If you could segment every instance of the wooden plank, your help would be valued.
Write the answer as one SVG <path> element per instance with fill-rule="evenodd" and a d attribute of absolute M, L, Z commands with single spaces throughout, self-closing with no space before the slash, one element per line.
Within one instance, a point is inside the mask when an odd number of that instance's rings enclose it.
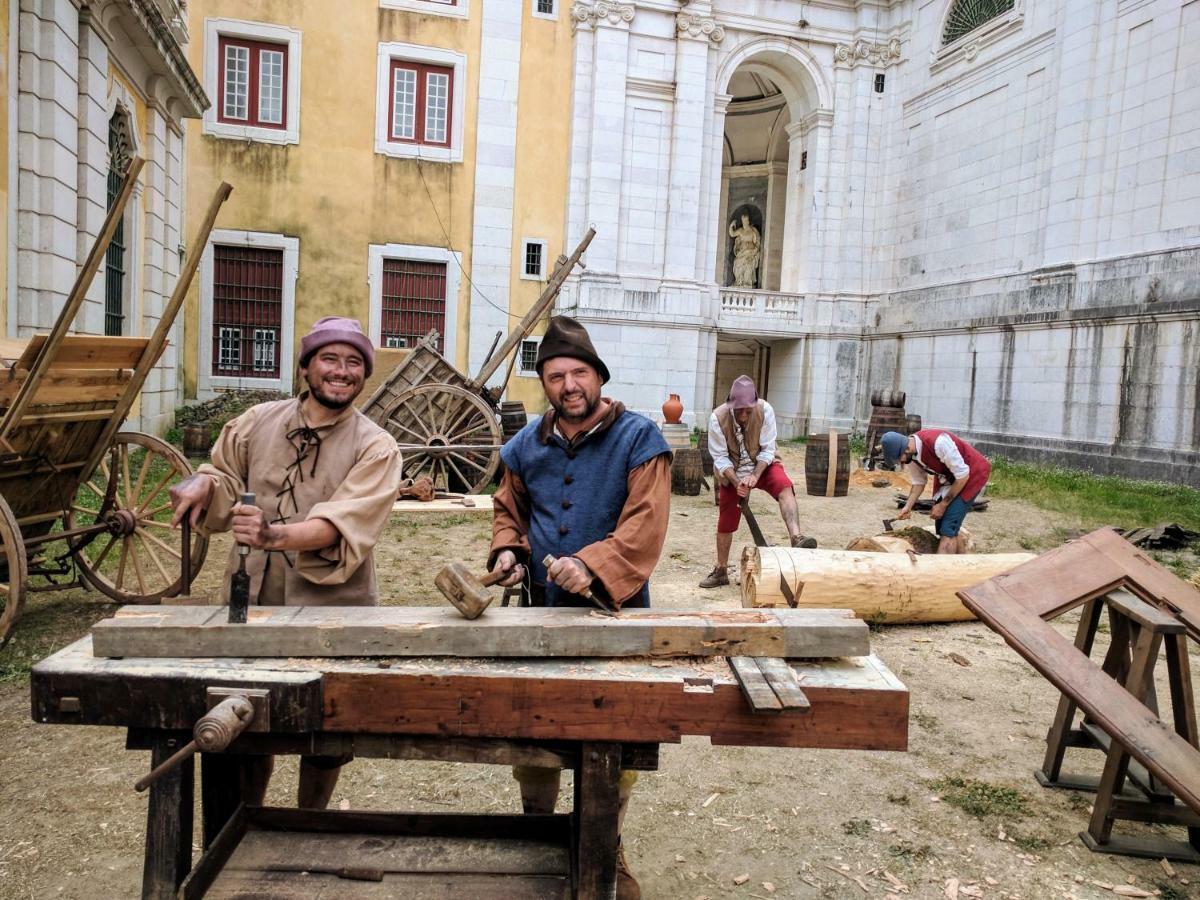
<path fill-rule="evenodd" d="M 131 370 L 136 366 L 150 341 L 144 337 L 124 337 L 74 334 L 64 336 L 54 357 L 48 363 L 47 374 L 54 369 L 111 370 L 126 369 Z M 30 370 L 36 361 L 38 355 L 48 338 L 47 334 L 36 334 L 30 339 L 26 348 L 16 365 L 17 370 Z"/>
<path fill-rule="evenodd" d="M 580 608 L 500 608 L 469 622 L 451 607 L 257 607 L 244 625 L 229 624 L 223 607 L 129 606 L 92 627 L 94 652 L 99 656 L 151 658 L 226 657 L 253 658 L 399 656 L 520 657 L 771 656 L 791 658 L 819 658 L 867 655 L 870 638 L 867 625 L 844 610 L 718 610 L 702 612 L 661 612 L 634 609 L 611 618 Z"/>
<path fill-rule="evenodd" d="M 799 685 L 795 672 L 784 660 L 776 658 L 756 658 L 756 662 L 766 681 L 775 694 L 784 710 L 806 711 L 812 707 Z"/>
<path fill-rule="evenodd" d="M 1123 539 L 1114 529 L 1103 528 L 1047 552 L 996 578 L 1005 592 L 1041 618 L 1049 620 L 1122 586 L 1155 606 L 1171 610 L 1187 627 L 1192 638 L 1200 642 L 1200 591 L 1179 578 Z"/>
<path fill-rule="evenodd" d="M 961 592 L 962 599 L 975 613 L 1048 680 L 1070 697 L 1094 722 L 1166 784 L 1176 796 L 1194 810 L 1200 811 L 1200 752 L 1155 715 L 1020 600 L 1008 594 L 999 577 Z"/>
<path fill-rule="evenodd" d="M 378 882 L 345 879 L 329 874 L 286 874 L 273 871 L 268 873 L 224 872 L 203 896 L 208 900 L 247 900 L 251 898 L 269 898 L 273 900 L 329 900 L 337 897 L 358 900 L 443 900 L 454 897 L 476 900 L 568 900 L 571 896 L 570 878 L 566 876 L 498 876 L 467 873 L 436 875 L 413 873 L 386 875 Z"/>
<path fill-rule="evenodd" d="M 783 707 L 781 702 L 767 681 L 759 667 L 757 660 L 751 657 L 729 657 L 728 661 L 730 668 L 738 682 L 752 711 L 757 714 L 781 713 Z"/>
<path fill-rule="evenodd" d="M 426 502 L 408 499 L 395 501 L 392 508 L 393 513 L 481 513 L 491 514 L 494 508 L 493 495 L 487 495 L 471 494 L 466 497 L 472 502 L 472 506 L 464 506 L 460 500 L 444 499 L 437 499 Z"/>
<path fill-rule="evenodd" d="M 611 740 L 623 742 L 678 742 L 683 734 L 706 736 L 716 745 L 778 746 L 835 749 L 902 750 L 907 748 L 908 691 L 876 656 L 790 663 L 813 708 L 806 716 L 753 716 L 724 659 L 609 660 L 400 658 L 383 663 L 361 659 L 222 660 L 190 659 L 106 659 L 93 656 L 91 637 L 84 637 L 33 666 L 31 689 L 34 720 L 62 724 L 96 724 L 189 729 L 206 710 L 206 685 L 265 687 L 272 692 L 272 730 L 279 732 L 319 732 L 545 740 Z"/>
<path fill-rule="evenodd" d="M 30 405 L 105 402 L 112 402 L 119 398 L 126 389 L 131 373 L 128 369 L 97 370 L 96 369 L 51 369 L 42 380 Z M 18 370 L 13 378 L 0 378 L 0 406 L 8 406 L 16 396 L 22 379 L 27 373 Z"/>

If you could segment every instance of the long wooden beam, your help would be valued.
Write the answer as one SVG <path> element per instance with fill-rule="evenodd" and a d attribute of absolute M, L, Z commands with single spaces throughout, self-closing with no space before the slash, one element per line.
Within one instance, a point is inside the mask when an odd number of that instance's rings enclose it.
<path fill-rule="evenodd" d="M 845 610 L 717 610 L 702 612 L 629 611 L 610 618 L 586 609 L 562 608 L 534 609 L 514 607 L 490 610 L 484 618 L 468 621 L 451 607 L 252 607 L 247 624 L 229 624 L 226 608 L 206 606 L 129 606 L 92 628 L 96 656 L 151 658 L 227 657 L 250 658 L 421 656 L 490 657 L 601 657 L 744 656 L 798 658 L 823 658 L 868 655 L 868 626 Z"/>

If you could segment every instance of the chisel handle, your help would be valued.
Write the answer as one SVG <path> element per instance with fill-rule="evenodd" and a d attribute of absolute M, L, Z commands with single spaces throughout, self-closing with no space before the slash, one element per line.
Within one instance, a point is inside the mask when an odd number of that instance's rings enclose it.
<path fill-rule="evenodd" d="M 242 492 L 240 499 L 240 505 L 247 505 L 252 506 L 256 505 L 256 494 L 253 492 Z M 238 551 L 239 555 L 244 558 L 249 554 L 251 548 L 247 545 L 238 543 Z"/>

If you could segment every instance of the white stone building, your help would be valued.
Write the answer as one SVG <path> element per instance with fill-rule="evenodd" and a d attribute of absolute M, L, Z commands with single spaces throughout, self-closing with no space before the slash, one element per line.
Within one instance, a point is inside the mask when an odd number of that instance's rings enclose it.
<path fill-rule="evenodd" d="M 185 0 L 8 0 L 8 160 L 7 333 L 11 338 L 48 330 L 63 307 L 82 262 L 102 227 L 110 197 L 119 188 L 124 164 L 132 153 L 147 161 L 105 262 L 93 283 L 74 330 L 81 333 L 145 336 L 151 334 L 179 273 L 185 240 L 182 227 L 184 118 L 198 118 L 208 101 L 182 50 L 187 41 Z M 171 424 L 177 397 L 178 325 L 171 343 L 149 376 L 129 425 L 156 433 Z"/>
<path fill-rule="evenodd" d="M 1096 469 L 1200 483 L 1200 7 L 1200 0 L 698 0 L 692 2 L 581 0 L 572 9 L 576 30 L 568 247 L 592 224 L 597 230 L 584 273 L 570 282 L 558 306 L 586 322 L 614 375 L 611 393 L 653 415 L 671 390 L 683 396 L 687 421 L 700 426 L 737 373 L 757 376 L 788 434 L 865 425 L 872 388 L 905 389 L 909 410 L 1010 456 L 1050 458 Z M 761 259 L 736 288 L 729 227 L 745 213 L 761 237 Z"/>

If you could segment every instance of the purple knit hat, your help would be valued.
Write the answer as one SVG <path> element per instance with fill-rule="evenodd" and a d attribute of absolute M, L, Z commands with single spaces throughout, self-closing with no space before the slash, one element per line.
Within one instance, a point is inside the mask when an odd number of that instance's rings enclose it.
<path fill-rule="evenodd" d="M 753 381 L 749 376 L 743 375 L 734 380 L 728 397 L 728 401 L 734 409 L 753 407 L 757 403 L 758 395 Z"/>
<path fill-rule="evenodd" d="M 357 348 L 363 357 L 366 377 L 370 377 L 374 367 L 374 352 L 370 341 L 363 332 L 360 324 L 356 319 L 334 316 L 324 316 L 315 323 L 309 333 L 302 337 L 299 360 L 300 366 L 307 367 L 309 361 L 319 348 L 334 343 L 345 343 Z"/>

